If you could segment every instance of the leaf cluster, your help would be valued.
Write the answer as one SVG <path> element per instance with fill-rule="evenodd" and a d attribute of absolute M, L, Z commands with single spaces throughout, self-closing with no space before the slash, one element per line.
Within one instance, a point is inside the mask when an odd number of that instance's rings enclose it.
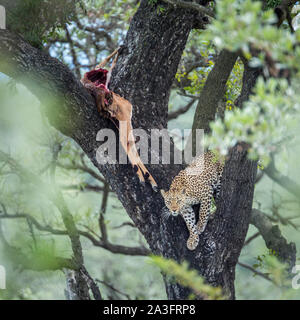
<path fill-rule="evenodd" d="M 15 6 L 8 10 L 7 17 L 7 21 L 8 29 L 14 32 L 21 34 L 25 40 L 26 40 L 32 45 L 40 48 L 47 41 L 48 37 L 53 36 L 59 29 L 64 27 L 64 25 L 74 20 L 76 16 L 76 11 L 79 6 L 83 7 L 83 4 L 81 0 L 72 1 L 70 0 L 17 0 L 15 2 Z"/>

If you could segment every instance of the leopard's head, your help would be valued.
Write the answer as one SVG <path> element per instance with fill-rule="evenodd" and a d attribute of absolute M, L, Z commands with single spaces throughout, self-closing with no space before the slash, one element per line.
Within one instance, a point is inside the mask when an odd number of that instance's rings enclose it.
<path fill-rule="evenodd" d="M 173 190 L 165 191 L 161 189 L 161 194 L 163 197 L 166 205 L 169 210 L 173 216 L 177 216 L 179 214 L 183 207 L 185 203 L 186 197 L 185 193 L 185 189 L 177 190 Z"/>

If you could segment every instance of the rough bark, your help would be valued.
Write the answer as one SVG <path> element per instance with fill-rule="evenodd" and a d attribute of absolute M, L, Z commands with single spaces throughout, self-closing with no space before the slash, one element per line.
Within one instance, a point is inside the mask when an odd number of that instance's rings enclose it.
<path fill-rule="evenodd" d="M 245 148 L 241 145 L 233 149 L 225 167 L 223 188 L 215 219 L 208 223 L 207 229 L 201 237 L 199 246 L 193 253 L 186 248 L 188 232 L 182 219 L 172 217 L 163 222 L 161 213 L 164 206 L 163 200 L 159 193 L 154 193 L 149 185 L 144 186 L 140 185 L 131 165 L 99 165 L 96 160 L 96 151 L 100 144 L 95 137 L 100 128 L 110 128 L 115 130 L 112 124 L 107 120 L 99 117 L 94 100 L 62 63 L 25 43 L 21 38 L 6 31 L 0 29 L 0 71 L 24 83 L 41 101 L 45 106 L 44 110 L 51 124 L 63 133 L 74 139 L 104 176 L 122 203 L 128 214 L 148 242 L 152 252 L 179 261 L 185 260 L 212 284 L 222 286 L 230 298 L 234 298 L 234 271 L 247 231 L 251 210 L 256 168 L 254 163 L 247 160 Z M 166 127 L 169 94 L 173 79 L 190 31 L 194 23 L 194 12 L 167 7 L 167 11 L 161 14 L 146 1 L 142 1 L 140 7 L 133 19 L 125 41 L 125 46 L 113 74 L 110 88 L 133 103 L 133 127 L 146 129 Z M 181 167 L 172 165 L 148 165 L 149 170 L 157 181 L 160 187 L 168 187 L 172 179 Z M 186 299 L 190 292 L 178 284 L 165 280 L 168 299 Z"/>

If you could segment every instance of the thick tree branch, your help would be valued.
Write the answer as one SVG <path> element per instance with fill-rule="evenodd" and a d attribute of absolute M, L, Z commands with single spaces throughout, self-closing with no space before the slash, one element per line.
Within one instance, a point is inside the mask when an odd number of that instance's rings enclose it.
<path fill-rule="evenodd" d="M 210 132 L 210 122 L 214 120 L 217 110 L 218 104 L 224 96 L 226 88 L 226 84 L 238 56 L 236 53 L 233 53 L 226 50 L 222 50 L 216 60 L 214 67 L 208 75 L 207 79 L 201 93 L 199 101 L 196 110 L 193 123 L 193 129 L 204 129 L 205 134 Z"/>
<path fill-rule="evenodd" d="M 253 90 L 253 88 L 259 75 L 261 75 L 261 69 L 257 68 L 252 68 L 248 66 L 248 61 L 241 56 L 244 65 L 244 69 L 242 83 L 242 89 L 240 94 L 237 99 L 236 98 L 235 104 L 238 108 L 242 108 L 242 104 L 249 99 L 250 94 L 252 94 Z"/>
<path fill-rule="evenodd" d="M 264 169 L 264 171 L 270 178 L 276 182 L 282 187 L 284 188 L 292 194 L 297 198 L 299 198 L 300 192 L 300 185 L 299 185 L 293 180 L 287 176 L 284 175 L 277 170 L 275 166 L 274 158 L 274 156 L 268 166 Z"/>
<path fill-rule="evenodd" d="M 168 121 L 175 119 L 181 115 L 185 113 L 192 107 L 196 100 L 197 99 L 191 99 L 191 101 L 187 103 L 187 105 L 175 111 L 169 113 L 168 116 Z"/>
<path fill-rule="evenodd" d="M 250 223 L 254 225 L 258 229 L 264 240 L 266 244 L 267 248 L 273 250 L 279 259 L 281 261 L 288 264 L 290 271 L 295 264 L 296 258 L 296 245 L 292 242 L 287 244 L 287 241 L 282 235 L 277 225 L 273 225 L 267 216 L 262 212 L 256 209 L 253 209 L 251 214 Z"/>
<path fill-rule="evenodd" d="M 239 262 L 238 261 L 238 265 L 240 265 L 240 266 L 253 272 L 254 274 L 259 276 L 263 278 L 268 281 L 272 282 L 275 285 L 277 285 L 270 277 L 262 272 L 261 272 L 250 266 L 246 264 Z"/>

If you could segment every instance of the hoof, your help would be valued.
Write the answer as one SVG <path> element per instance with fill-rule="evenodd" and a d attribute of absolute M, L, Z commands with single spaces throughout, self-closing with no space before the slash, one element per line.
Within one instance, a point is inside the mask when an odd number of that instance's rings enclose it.
<path fill-rule="evenodd" d="M 203 228 L 201 228 L 197 227 L 198 235 L 199 235 L 203 232 Z"/>
<path fill-rule="evenodd" d="M 150 175 L 147 171 L 144 175 L 145 179 L 147 179 L 151 176 Z"/>
<path fill-rule="evenodd" d="M 121 45 L 118 50 L 119 55 L 121 55 L 127 47 L 125 45 Z"/>
<path fill-rule="evenodd" d="M 199 235 L 203 233 L 205 229 L 207 224 L 205 222 L 205 225 L 198 226 L 198 224 L 196 227 L 198 232 L 198 236 Z"/>
<path fill-rule="evenodd" d="M 152 185 L 152 188 L 154 192 L 158 192 L 159 189 L 158 188 L 156 185 Z"/>
<path fill-rule="evenodd" d="M 146 183 L 145 185 L 145 181 L 140 181 L 141 186 L 144 187 L 145 187 Z"/>

